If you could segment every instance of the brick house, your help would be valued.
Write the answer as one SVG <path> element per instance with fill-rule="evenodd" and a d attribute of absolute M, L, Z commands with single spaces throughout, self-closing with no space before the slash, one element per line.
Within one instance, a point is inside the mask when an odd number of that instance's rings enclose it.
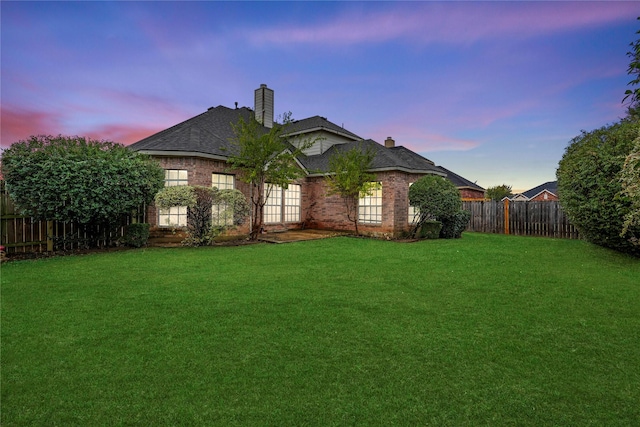
<path fill-rule="evenodd" d="M 557 181 L 550 181 L 535 187 L 531 189 L 521 193 L 516 194 L 509 198 L 509 200 L 514 201 L 558 201 L 559 199 L 557 193 Z"/>
<path fill-rule="evenodd" d="M 484 198 L 484 189 L 452 172 L 437 166 L 431 161 L 404 147 L 395 145 L 395 141 L 389 137 L 383 145 L 369 139 L 364 139 L 319 115 L 294 122 L 287 128 L 286 137 L 294 144 L 299 138 L 318 137 L 318 141 L 297 160 L 305 175 L 285 188 L 273 187 L 265 205 L 265 232 L 305 228 L 337 230 L 353 230 L 353 224 L 347 220 L 344 206 L 340 196 L 328 196 L 324 177 L 329 168 L 329 159 L 336 150 L 349 150 L 354 147 L 373 149 L 375 156 L 371 170 L 380 186 L 371 196 L 363 197 L 359 202 L 359 229 L 366 234 L 397 237 L 410 230 L 413 214 L 408 201 L 408 187 L 421 177 L 430 174 L 449 179 L 457 185 L 464 197 Z M 153 156 L 165 170 L 166 185 L 212 185 L 221 189 L 236 188 L 249 197 L 249 186 L 237 178 L 238 172 L 230 169 L 226 161 L 234 148 L 229 142 L 235 136 L 231 125 L 241 118 L 248 122 L 253 116 L 268 129 L 274 122 L 273 91 L 263 84 L 255 92 L 255 108 L 228 108 L 223 106 L 213 107 L 201 114 L 130 145 L 131 149 Z M 160 213 L 153 205 L 148 207 L 148 221 L 155 230 L 186 224 L 186 208 L 177 207 Z M 249 224 L 245 224 L 236 232 L 248 234 Z"/>

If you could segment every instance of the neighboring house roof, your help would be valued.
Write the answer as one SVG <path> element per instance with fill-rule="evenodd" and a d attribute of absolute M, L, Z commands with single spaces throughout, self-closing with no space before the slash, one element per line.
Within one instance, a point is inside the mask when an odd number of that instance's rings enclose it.
<path fill-rule="evenodd" d="M 305 119 L 294 121 L 287 125 L 285 136 L 295 136 L 304 133 L 319 131 L 325 131 L 339 135 L 355 141 L 364 139 L 357 135 L 327 120 L 327 118 L 319 116 L 314 116 Z"/>
<path fill-rule="evenodd" d="M 557 181 L 550 181 L 533 188 L 522 193 L 528 199 L 532 199 L 541 193 L 545 191 L 557 196 Z"/>
<path fill-rule="evenodd" d="M 464 178 L 441 166 L 438 167 L 445 172 L 447 176 L 448 180 L 450 180 L 456 187 L 460 188 L 464 188 L 476 190 L 483 192 L 486 190 L 475 183 L 468 180 Z"/>
<path fill-rule="evenodd" d="M 529 199 L 521 193 L 517 193 L 510 196 L 502 198 L 501 201 L 509 200 L 512 201 L 528 201 Z"/>
<path fill-rule="evenodd" d="M 403 147 L 399 147 L 387 148 L 380 144 L 370 139 L 366 140 L 334 145 L 322 154 L 310 156 L 301 157 L 300 161 L 311 175 L 321 175 L 329 172 L 329 159 L 335 151 L 345 152 L 355 148 L 363 150 L 371 149 L 375 154 L 371 169 L 372 172 L 376 171 L 399 170 L 412 173 L 427 173 L 445 176 L 446 174 L 441 170 L 431 161 Z"/>
<path fill-rule="evenodd" d="M 129 146 L 132 149 L 153 155 L 196 155 L 214 158 L 225 159 L 235 153 L 234 146 L 229 144 L 229 140 L 234 137 L 233 129 L 230 123 L 237 123 L 241 118 L 248 122 L 254 115 L 253 110 L 245 107 L 233 109 L 222 106 L 210 108 L 205 112 L 169 128 L 141 140 Z"/>

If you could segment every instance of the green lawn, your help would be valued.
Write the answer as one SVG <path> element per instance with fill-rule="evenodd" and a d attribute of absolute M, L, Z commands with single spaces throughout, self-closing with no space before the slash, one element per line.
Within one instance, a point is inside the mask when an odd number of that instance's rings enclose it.
<path fill-rule="evenodd" d="M 148 249 L 7 263 L 1 267 L 1 425 L 184 425 L 255 426 L 408 425 L 628 426 L 640 424 L 640 261 L 579 241 L 467 234 L 462 239 L 400 243 L 347 237 L 278 245 L 261 244 L 235 247 Z"/>

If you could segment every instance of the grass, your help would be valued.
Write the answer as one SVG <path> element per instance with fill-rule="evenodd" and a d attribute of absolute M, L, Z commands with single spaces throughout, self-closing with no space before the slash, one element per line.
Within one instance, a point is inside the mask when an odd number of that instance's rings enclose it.
<path fill-rule="evenodd" d="M 640 414 L 640 261 L 584 242 L 465 233 L 463 239 L 402 243 L 350 238 L 339 238 L 290 244 L 203 248 L 148 249 L 7 263 L 1 269 L 2 410 L 1 425 L 269 425 L 278 426 L 385 425 L 531 425 L 639 425 Z"/>

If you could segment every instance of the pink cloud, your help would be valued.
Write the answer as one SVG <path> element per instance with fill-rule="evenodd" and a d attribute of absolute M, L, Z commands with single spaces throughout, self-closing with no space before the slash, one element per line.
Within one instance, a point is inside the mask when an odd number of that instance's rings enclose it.
<path fill-rule="evenodd" d="M 99 140 L 108 140 L 128 145 L 159 131 L 184 119 L 185 116 L 174 120 L 167 118 L 158 121 L 151 112 L 146 123 L 134 124 L 103 124 L 83 125 L 79 123 L 69 123 L 68 117 L 56 112 L 39 111 L 24 109 L 2 107 L 1 113 L 1 146 L 5 148 L 20 140 L 24 140 L 34 135 L 80 135 Z"/>
<path fill-rule="evenodd" d="M 630 19 L 640 14 L 640 5 L 632 2 L 566 2 L 505 3 L 501 2 L 479 3 L 429 3 L 422 5 L 414 3 L 409 6 L 362 13 L 347 12 L 328 22 L 321 22 L 315 25 L 280 27 L 271 30 L 262 28 L 248 33 L 249 39 L 256 44 L 323 43 L 345 45 L 385 41 L 403 38 L 422 43 L 438 42 L 451 43 L 470 43 L 484 38 L 505 36 L 518 37 L 527 37 L 565 31 L 577 28 L 593 27 Z"/>
<path fill-rule="evenodd" d="M 26 139 L 33 135 L 54 135 L 62 132 L 61 117 L 60 113 L 39 111 L 14 108 L 1 107 L 0 114 L 1 131 L 0 136 L 1 141 L 0 146 L 7 147 L 17 141 Z"/>
<path fill-rule="evenodd" d="M 93 139 L 113 141 L 126 145 L 131 144 L 151 135 L 165 128 L 166 127 L 154 127 L 144 126 L 122 125 L 112 124 L 98 127 L 87 131 L 84 135 Z"/>

